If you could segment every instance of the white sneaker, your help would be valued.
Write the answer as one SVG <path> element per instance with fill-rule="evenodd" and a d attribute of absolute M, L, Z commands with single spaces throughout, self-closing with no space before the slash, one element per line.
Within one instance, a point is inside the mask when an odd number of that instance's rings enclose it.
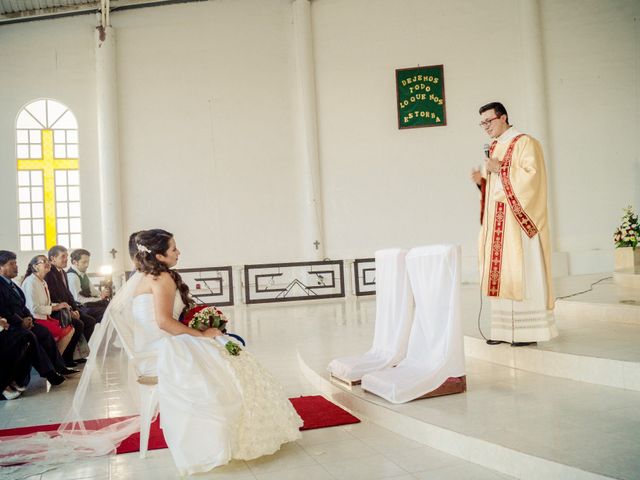
<path fill-rule="evenodd" d="M 18 398 L 21 394 L 23 392 L 17 391 L 12 390 L 8 388 L 2 392 L 6 400 L 12 400 Z"/>
<path fill-rule="evenodd" d="M 22 393 L 22 392 L 26 391 L 27 387 L 25 386 L 19 386 L 14 382 L 12 382 L 10 386 L 10 388 L 17 391 Z"/>

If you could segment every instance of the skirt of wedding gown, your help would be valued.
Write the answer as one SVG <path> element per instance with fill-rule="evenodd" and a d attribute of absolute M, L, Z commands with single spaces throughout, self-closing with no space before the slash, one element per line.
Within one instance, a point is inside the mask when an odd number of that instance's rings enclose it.
<path fill-rule="evenodd" d="M 219 344 L 211 339 L 199 338 L 185 335 L 164 338 L 158 346 L 158 392 L 161 427 L 175 463 L 181 475 L 208 471 L 217 466 L 225 464 L 231 459 L 249 460 L 276 452 L 282 444 L 300 438 L 299 428 L 302 422 L 278 383 L 254 358 L 250 353 L 244 350 L 237 356 L 232 356 Z"/>

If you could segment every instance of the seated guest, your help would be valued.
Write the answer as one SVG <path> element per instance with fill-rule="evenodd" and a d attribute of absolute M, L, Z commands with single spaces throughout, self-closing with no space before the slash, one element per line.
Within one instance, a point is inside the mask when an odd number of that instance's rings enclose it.
<path fill-rule="evenodd" d="M 45 255 L 37 255 L 30 261 L 24 278 L 22 284 L 22 288 L 25 295 L 27 308 L 32 312 L 34 319 L 36 323 L 45 327 L 50 331 L 56 342 L 58 349 L 61 354 L 68 348 L 75 349 L 76 345 L 70 345 L 74 332 L 73 326 L 70 324 L 62 326 L 61 320 L 51 317 L 53 312 L 59 312 L 65 308 L 69 313 L 69 321 L 71 307 L 66 302 L 53 304 L 51 301 L 47 284 L 44 279 L 47 273 L 51 270 L 51 266 Z"/>
<path fill-rule="evenodd" d="M 83 309 L 75 300 L 68 287 L 67 277 L 64 270 L 67 266 L 68 260 L 68 250 L 65 246 L 56 245 L 49 250 L 48 255 L 52 267 L 45 277 L 49 290 L 51 301 L 55 303 L 68 303 L 71 307 L 71 319 L 75 332 L 71 342 L 77 345 L 81 335 L 85 335 L 86 341 L 90 339 L 94 329 L 96 321 L 93 317 L 83 311 Z M 67 348 L 62 356 L 68 366 L 73 366 L 77 363 L 84 363 L 86 359 L 79 359 L 74 361 L 73 356 L 74 352 Z M 61 318 L 61 312 L 55 312 L 51 315 L 59 319 Z"/>
<path fill-rule="evenodd" d="M 9 323 L 5 318 L 0 317 L 0 400 L 12 400 L 18 397 L 25 389 L 27 385 L 19 385 L 28 375 L 31 365 L 29 354 L 29 349 L 33 349 L 33 345 L 29 343 L 29 336 L 20 332 L 15 330 L 11 330 Z"/>
<path fill-rule="evenodd" d="M 70 256 L 72 266 L 66 271 L 69 288 L 74 298 L 77 303 L 84 306 L 84 311 L 89 315 L 95 318 L 97 322 L 101 321 L 109 301 L 108 299 L 110 292 L 105 289 L 100 293 L 91 282 L 86 273 L 90 262 L 90 252 L 84 249 L 75 249 Z"/>
<path fill-rule="evenodd" d="M 21 289 L 11 280 L 18 276 L 18 267 L 15 253 L 0 249 L 0 315 L 6 319 L 10 326 L 10 331 L 17 332 L 23 332 L 30 340 L 30 344 L 34 345 L 34 355 L 31 360 L 33 366 L 41 377 L 45 378 L 53 385 L 58 385 L 64 381 L 63 375 L 68 375 L 79 372 L 77 370 L 66 368 L 52 335 L 45 327 L 33 323 L 31 312 L 27 309 L 25 296 Z M 28 373 L 20 384 L 26 385 L 30 379 Z"/>

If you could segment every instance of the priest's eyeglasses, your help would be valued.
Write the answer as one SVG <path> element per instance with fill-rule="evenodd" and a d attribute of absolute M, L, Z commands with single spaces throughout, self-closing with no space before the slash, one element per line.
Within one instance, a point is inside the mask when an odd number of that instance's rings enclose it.
<path fill-rule="evenodd" d="M 495 118 L 485 120 L 479 123 L 478 125 L 483 128 L 484 128 L 490 125 L 492 122 L 501 117 L 493 117 Z"/>

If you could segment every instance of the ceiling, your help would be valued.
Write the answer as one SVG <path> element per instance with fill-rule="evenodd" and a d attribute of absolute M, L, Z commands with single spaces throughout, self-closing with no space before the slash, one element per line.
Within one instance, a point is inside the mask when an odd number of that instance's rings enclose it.
<path fill-rule="evenodd" d="M 0 26 L 8 24 L 40 20 L 63 16 L 96 13 L 101 11 L 101 0 L 0 0 Z M 113 11 L 177 3 L 187 3 L 193 1 L 206 1 L 204 0 L 114 0 L 103 2 L 109 5 L 109 10 Z"/>

